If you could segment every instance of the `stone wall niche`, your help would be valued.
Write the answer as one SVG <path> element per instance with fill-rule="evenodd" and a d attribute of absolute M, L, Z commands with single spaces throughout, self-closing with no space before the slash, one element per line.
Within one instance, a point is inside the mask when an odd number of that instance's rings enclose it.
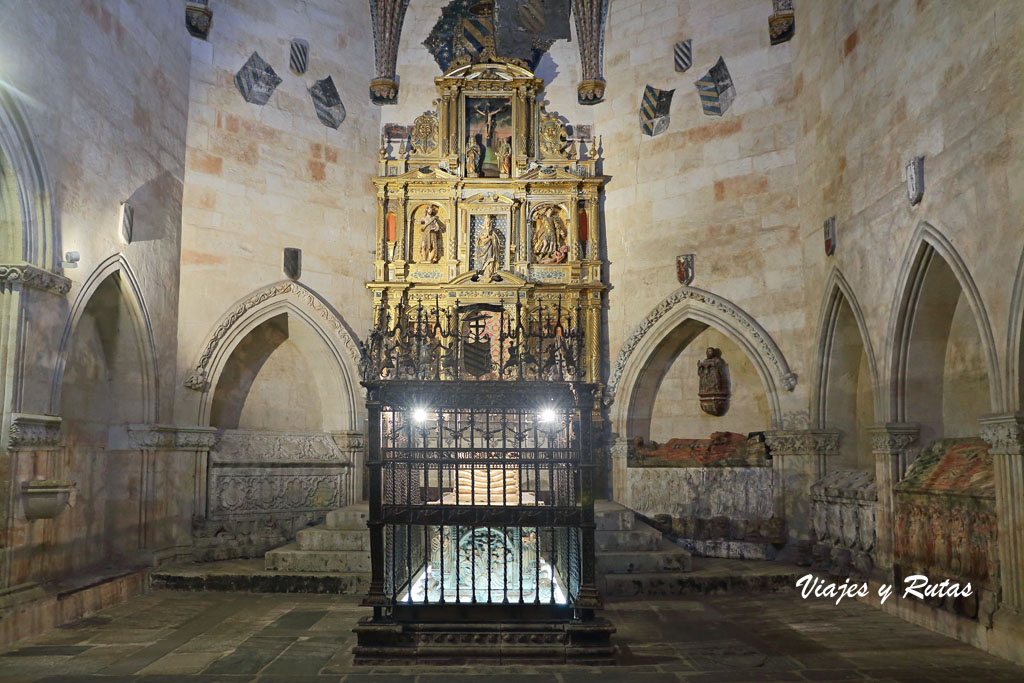
<path fill-rule="evenodd" d="M 874 471 L 874 459 L 866 429 L 875 422 L 875 407 L 874 403 L 875 363 L 860 310 L 842 276 L 833 272 L 833 285 L 828 296 L 820 323 L 819 370 L 816 411 L 818 424 L 823 428 L 838 431 L 841 436 L 838 455 L 818 464 L 821 474 L 854 470 Z"/>
<path fill-rule="evenodd" d="M 335 369 L 337 365 L 318 330 L 290 309 L 268 312 L 245 333 L 230 352 L 215 380 L 210 410 L 210 425 L 218 430 L 216 443 L 205 458 L 203 492 L 193 524 L 194 558 L 201 561 L 260 556 L 268 550 L 292 539 L 300 528 L 321 522 L 328 511 L 359 501 L 361 492 L 362 433 L 348 429 L 353 419 L 349 413 L 347 382 Z"/>
<path fill-rule="evenodd" d="M 49 550 L 32 555 L 32 577 L 48 578 L 86 571 L 101 566 L 139 563 L 145 540 L 142 511 L 144 467 L 141 451 L 129 444 L 111 444 L 110 431 L 120 425 L 152 421 L 154 383 L 151 340 L 145 327 L 144 308 L 124 271 L 116 270 L 94 287 L 71 331 L 66 351 L 59 403 L 63 448 L 36 456 L 34 478 L 78 482 L 74 505 L 48 525 L 34 525 L 28 535 L 30 545 L 46 544 Z"/>

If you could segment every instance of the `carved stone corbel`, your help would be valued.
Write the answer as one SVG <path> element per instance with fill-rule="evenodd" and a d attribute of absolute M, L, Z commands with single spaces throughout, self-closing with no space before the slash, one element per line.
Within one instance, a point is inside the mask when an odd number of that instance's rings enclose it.
<path fill-rule="evenodd" d="M 397 100 L 398 85 L 396 81 L 396 68 L 397 52 L 404 16 L 410 0 L 369 0 L 375 51 L 375 77 L 370 84 L 370 98 L 375 105 L 394 104 Z"/>
<path fill-rule="evenodd" d="M 572 7 L 575 20 L 582 70 L 582 80 L 578 86 L 578 103 L 585 105 L 591 105 L 604 101 L 605 81 L 603 77 L 603 47 L 609 0 L 573 0 Z"/>
<path fill-rule="evenodd" d="M 27 264 L 0 264 L 0 287 L 5 288 L 12 286 L 19 285 L 36 289 L 54 294 L 58 296 L 65 296 L 70 291 L 71 285 L 70 279 L 58 274 Z"/>

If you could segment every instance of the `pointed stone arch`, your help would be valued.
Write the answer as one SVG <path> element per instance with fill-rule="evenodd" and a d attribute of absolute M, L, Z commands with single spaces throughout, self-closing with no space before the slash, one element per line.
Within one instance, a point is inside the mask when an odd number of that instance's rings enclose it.
<path fill-rule="evenodd" d="M 633 419 L 637 391 L 653 361 L 678 330 L 684 330 L 688 321 L 700 326 L 696 333 L 707 327 L 714 327 L 742 349 L 757 371 L 767 396 L 773 428 L 781 428 L 783 423 L 779 394 L 780 387 L 789 392 L 796 387 L 797 376 L 791 372 L 783 354 L 768 332 L 750 315 L 727 299 L 702 289 L 684 286 L 675 291 L 656 306 L 625 342 L 612 369 L 605 397 L 606 404 L 611 404 L 612 429 L 622 436 L 630 436 L 630 424 Z"/>
<path fill-rule="evenodd" d="M 840 435 L 838 457 L 822 464 L 822 469 L 870 469 L 873 465 L 870 448 L 864 448 L 868 428 L 877 422 L 882 410 L 882 393 L 880 388 L 877 362 L 863 313 L 856 296 L 840 270 L 833 266 L 827 277 L 816 329 L 816 362 L 811 388 L 811 423 L 815 429 L 837 431 Z M 865 380 L 870 392 L 870 415 L 864 414 L 863 396 Z"/>
<path fill-rule="evenodd" d="M 1010 412 L 1017 411 L 1024 411 L 1024 252 L 1022 252 L 1016 273 L 1011 298 L 1007 338 L 1006 357 L 1006 410 Z"/>
<path fill-rule="evenodd" d="M 47 271 L 57 272 L 60 260 L 60 239 L 55 223 L 52 194 L 40 149 L 33 134 L 23 107 L 11 89 L 0 83 L 0 192 L 13 194 L 17 199 L 8 210 L 10 222 L 16 225 L 2 231 L 8 233 L 0 244 L 0 261 L 22 261 Z"/>
<path fill-rule="evenodd" d="M 926 332 L 915 329 L 915 323 L 937 325 L 945 322 L 944 317 L 931 312 L 927 315 L 918 316 L 919 311 L 934 307 L 933 299 L 943 295 L 934 288 L 932 281 L 941 276 L 950 284 L 955 283 L 967 304 L 975 322 L 988 381 L 989 407 L 984 413 L 999 411 L 1002 394 L 998 359 L 989 316 L 979 291 L 965 263 L 952 244 L 937 228 L 923 220 L 917 227 L 901 265 L 897 288 L 887 333 L 890 346 L 888 353 L 888 388 L 884 395 L 886 402 L 884 414 L 889 422 L 908 422 L 908 379 L 912 373 L 911 363 L 921 363 L 922 354 L 914 352 L 914 346 Z"/>
<path fill-rule="evenodd" d="M 359 430 L 357 396 L 359 376 L 360 345 L 358 339 L 341 317 L 319 294 L 299 282 L 281 281 L 255 291 L 235 303 L 215 325 L 204 342 L 199 359 L 184 382 L 185 386 L 201 393 L 197 423 L 202 426 L 210 425 L 215 389 L 228 361 L 236 347 L 257 327 L 283 313 L 308 326 L 316 337 L 318 358 L 330 372 L 318 373 L 316 379 L 322 395 L 336 395 L 340 408 L 327 430 Z"/>
<path fill-rule="evenodd" d="M 878 381 L 879 375 L 878 366 L 865 319 L 857 298 L 849 284 L 838 268 L 834 267 L 829 272 L 824 289 L 825 295 L 823 299 L 816 328 L 817 370 L 813 379 L 812 390 L 813 395 L 811 421 L 818 428 L 824 428 L 826 393 L 830 361 L 830 350 L 834 342 L 835 328 L 844 304 L 848 305 L 856 324 L 864 351 L 868 360 L 872 389 L 873 410 L 876 417 L 882 415 L 883 397 Z"/>
<path fill-rule="evenodd" d="M 90 275 L 83 284 L 71 308 L 60 343 L 50 394 L 50 413 L 58 414 L 67 360 L 75 330 L 94 294 L 109 278 L 115 278 L 120 294 L 127 304 L 133 324 L 131 328 L 142 357 L 141 394 L 143 402 L 143 413 L 146 422 L 154 422 L 159 413 L 158 370 L 152 321 L 137 278 L 132 268 L 122 254 L 115 254 L 103 261 Z"/>

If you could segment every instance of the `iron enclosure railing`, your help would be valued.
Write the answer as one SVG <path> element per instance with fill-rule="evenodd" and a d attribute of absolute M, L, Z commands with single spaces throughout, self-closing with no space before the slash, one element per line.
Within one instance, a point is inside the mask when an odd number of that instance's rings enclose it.
<path fill-rule="evenodd" d="M 374 616 L 403 620 L 589 618 L 599 602 L 595 587 L 594 558 L 593 468 L 591 425 L 596 385 L 578 382 L 401 380 L 364 381 L 368 393 L 370 518 L 372 577 L 366 604 L 374 607 Z"/>

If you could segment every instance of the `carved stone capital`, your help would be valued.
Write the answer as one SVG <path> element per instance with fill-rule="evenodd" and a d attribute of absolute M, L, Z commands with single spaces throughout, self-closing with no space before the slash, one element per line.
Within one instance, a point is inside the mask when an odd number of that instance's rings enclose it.
<path fill-rule="evenodd" d="M 335 443 L 340 449 L 350 451 L 360 451 L 364 448 L 365 442 L 365 437 L 362 431 L 347 431 L 345 432 L 335 432 L 330 435 Z"/>
<path fill-rule="evenodd" d="M 883 425 L 878 425 L 868 428 L 868 432 L 871 438 L 872 452 L 879 455 L 899 455 L 918 440 L 920 429 L 918 425 L 907 423 L 890 423 Z"/>
<path fill-rule="evenodd" d="M 772 455 L 800 456 L 815 455 L 836 455 L 839 451 L 840 433 L 836 431 L 818 430 L 775 430 L 765 432 L 765 442 Z"/>
<path fill-rule="evenodd" d="M 9 285 L 18 284 L 52 293 L 59 296 L 64 296 L 70 291 L 71 285 L 70 279 L 58 274 L 27 264 L 0 264 L 0 284 Z"/>
<path fill-rule="evenodd" d="M 134 447 L 143 450 L 173 450 L 175 445 L 175 429 L 172 425 L 154 424 L 132 424 L 126 426 L 126 432 Z"/>
<path fill-rule="evenodd" d="M 611 458 L 628 458 L 632 453 L 633 449 L 632 440 L 626 437 L 617 437 L 612 439 L 611 448 Z"/>
<path fill-rule="evenodd" d="M 9 431 L 8 450 L 56 450 L 62 446 L 61 421 L 60 416 L 25 414 L 14 414 Z"/>
<path fill-rule="evenodd" d="M 217 444 L 217 429 L 210 427 L 177 427 L 175 434 L 175 449 L 184 451 L 189 450 L 199 451 L 212 449 Z"/>
<path fill-rule="evenodd" d="M 216 444 L 217 431 L 215 428 L 203 427 L 179 427 L 174 425 L 160 424 L 132 424 L 126 426 L 125 431 L 130 441 L 131 446 L 143 450 L 208 450 Z"/>
<path fill-rule="evenodd" d="M 1024 413 L 1005 414 L 984 416 L 980 420 L 981 431 L 980 435 L 983 440 L 990 444 L 990 453 L 1001 455 L 1021 455 L 1024 451 Z"/>

